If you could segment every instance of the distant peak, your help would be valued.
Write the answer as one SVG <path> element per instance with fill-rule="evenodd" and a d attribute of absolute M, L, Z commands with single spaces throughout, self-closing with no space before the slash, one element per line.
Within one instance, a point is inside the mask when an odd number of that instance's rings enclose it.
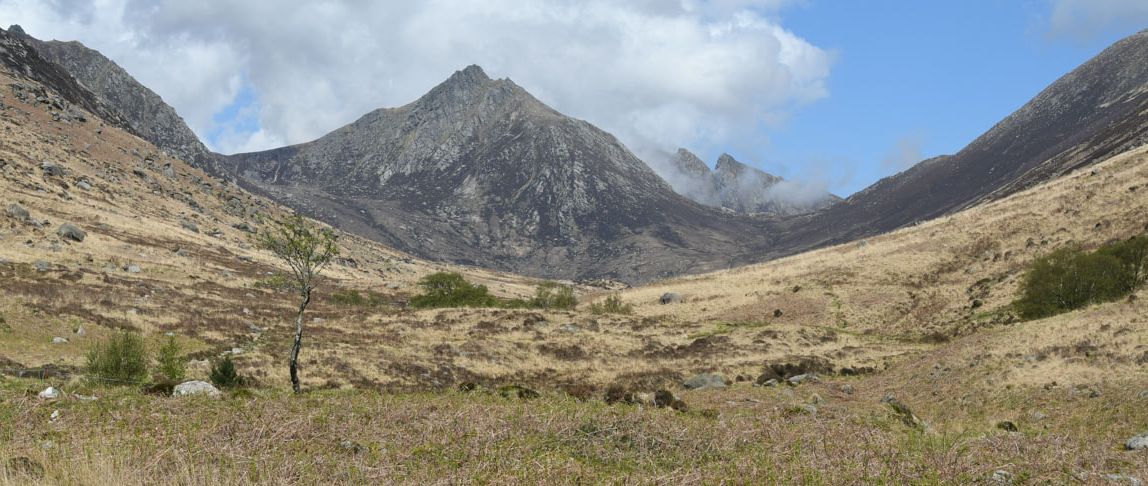
<path fill-rule="evenodd" d="M 27 36 L 27 35 L 20 25 L 16 24 L 12 24 L 8 29 L 8 33 L 12 35 Z"/>
<path fill-rule="evenodd" d="M 736 171 L 746 166 L 735 159 L 730 155 L 724 152 L 717 161 L 715 169 L 720 171 L 723 170 L 727 170 Z"/>
<path fill-rule="evenodd" d="M 471 65 L 461 70 L 456 72 L 448 79 L 448 83 L 459 85 L 481 85 L 490 82 L 491 80 L 480 66 L 476 65 Z"/>

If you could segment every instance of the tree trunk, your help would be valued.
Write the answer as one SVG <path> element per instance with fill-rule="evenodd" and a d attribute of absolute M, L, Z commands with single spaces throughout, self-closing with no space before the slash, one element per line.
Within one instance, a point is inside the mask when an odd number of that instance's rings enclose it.
<path fill-rule="evenodd" d="M 301 346 L 303 331 L 303 317 L 305 309 L 309 302 L 311 296 L 311 292 L 308 288 L 302 295 L 303 299 L 299 307 L 296 322 L 296 332 L 290 362 L 290 376 L 294 393 L 300 393 L 301 389 L 300 382 L 298 376 L 298 358 Z"/>

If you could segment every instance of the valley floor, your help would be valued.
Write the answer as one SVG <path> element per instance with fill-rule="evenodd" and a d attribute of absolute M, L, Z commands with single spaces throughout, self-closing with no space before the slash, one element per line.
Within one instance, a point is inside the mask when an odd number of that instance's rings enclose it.
<path fill-rule="evenodd" d="M 41 382 L 9 379 L 0 384 L 0 455 L 7 463 L 0 470 L 0 484 L 366 484 L 535 484 L 633 483 L 642 484 L 1134 484 L 1130 478 L 1148 478 L 1146 451 L 1122 451 L 1122 444 L 1148 424 L 1148 397 L 1135 384 L 1116 380 L 1083 391 L 1064 386 L 1007 388 L 962 399 L 959 387 L 942 396 L 906 387 L 900 399 L 928 424 L 923 431 L 907 426 L 880 399 L 892 376 L 830 380 L 817 384 L 777 388 L 744 386 L 682 394 L 689 412 L 580 400 L 555 392 L 528 401 L 480 391 L 403 394 L 382 394 L 366 391 L 315 391 L 295 397 L 273 389 L 235 393 L 223 399 L 152 397 L 131 389 L 92 389 L 79 384 L 56 384 L 69 393 L 49 402 L 35 397 Z M 1007 420 L 1018 430 L 1003 430 L 998 424 Z M 71 393 L 99 397 L 88 402 Z"/>

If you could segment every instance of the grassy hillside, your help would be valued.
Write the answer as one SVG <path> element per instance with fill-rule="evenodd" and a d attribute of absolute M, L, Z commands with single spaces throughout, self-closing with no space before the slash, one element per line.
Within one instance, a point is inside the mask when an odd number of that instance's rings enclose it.
<path fill-rule="evenodd" d="M 1089 248 L 1148 230 L 1148 147 L 1127 153 L 1090 169 L 970 211 L 875 238 L 748 267 L 666 281 L 618 292 L 580 285 L 576 310 L 407 308 L 419 278 L 437 271 L 457 271 L 502 298 L 529 298 L 538 282 L 516 276 L 422 262 L 349 235 L 342 236 L 343 259 L 328 272 L 309 314 L 302 356 L 303 396 L 286 394 L 294 296 L 277 288 L 278 261 L 251 245 L 247 232 L 284 209 L 157 152 L 153 146 L 94 120 L 55 119 L 49 104 L 15 99 L 11 78 L 1 77 L 5 106 L 0 115 L 0 211 L 16 203 L 31 213 L 32 223 L 0 214 L 0 483 L 130 484 L 287 482 L 532 483 L 622 482 L 679 483 L 969 483 L 1007 476 L 1018 482 L 1096 483 L 1115 473 L 1148 479 L 1148 454 L 1120 450 L 1125 440 L 1148 429 L 1148 308 L 1143 289 L 1125 300 L 1022 323 L 1010 310 L 1025 268 L 1035 258 L 1071 244 Z M 256 386 L 219 400 L 149 396 L 134 388 L 98 387 L 78 378 L 86 351 L 121 328 L 140 332 L 153 346 L 170 334 L 182 344 L 192 378 L 206 378 L 210 360 L 229 354 Z M 816 364 L 822 381 L 781 387 L 752 387 L 767 365 Z M 603 402 L 610 386 L 632 392 L 672 391 L 688 405 L 687 411 Z M 723 390 L 684 391 L 680 381 L 702 372 L 720 372 L 731 384 Z M 612 295 L 633 306 L 634 315 L 595 315 L 590 308 Z M 882 400 L 891 394 L 925 423 L 909 426 Z M 513 383 L 541 391 L 538 399 L 505 398 L 496 389 Z M 67 221 L 88 232 L 83 242 L 64 240 L 55 230 Z M 48 384 L 65 392 L 55 401 L 35 397 Z M 683 302 L 663 305 L 658 300 L 666 292 L 678 293 Z M 456 390 L 464 381 L 484 385 L 475 393 Z"/>

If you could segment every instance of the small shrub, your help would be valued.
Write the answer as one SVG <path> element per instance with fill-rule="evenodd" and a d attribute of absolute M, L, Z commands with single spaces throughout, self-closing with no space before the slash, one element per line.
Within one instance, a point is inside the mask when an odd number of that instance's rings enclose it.
<path fill-rule="evenodd" d="M 101 382 L 122 385 L 137 385 L 142 383 L 147 379 L 148 371 L 148 353 L 143 338 L 137 334 L 127 331 L 121 331 L 103 343 L 97 343 L 89 352 L 87 359 L 87 370 L 89 378 Z"/>
<path fill-rule="evenodd" d="M 624 303 L 619 296 L 615 294 L 607 297 L 603 302 L 592 304 L 590 309 L 592 314 L 598 315 L 609 314 L 633 315 L 633 308 L 632 304 Z"/>
<path fill-rule="evenodd" d="M 553 282 L 546 282 L 541 284 L 537 287 L 535 295 L 529 302 L 529 307 L 551 309 L 572 309 L 576 307 L 577 301 L 572 286 L 563 285 Z"/>
<path fill-rule="evenodd" d="M 454 272 L 439 272 L 422 278 L 417 284 L 423 289 L 423 295 L 416 296 L 411 299 L 411 305 L 416 308 L 469 307 L 503 307 L 498 299 L 490 295 L 486 286 L 473 284 L 465 280 L 462 275 Z"/>
<path fill-rule="evenodd" d="M 218 387 L 224 389 L 235 388 L 242 385 L 242 381 L 237 372 L 234 363 L 228 355 L 227 357 L 213 365 L 210 374 L 210 381 Z"/>
<path fill-rule="evenodd" d="M 1148 238 L 1140 236 L 1127 240 L 1106 245 L 1091 253 L 1075 248 L 1060 249 L 1033 262 L 1021 282 L 1021 296 L 1013 305 L 1018 314 L 1025 319 L 1038 319 L 1081 308 L 1091 304 L 1115 301 L 1133 292 L 1148 279 Z"/>
<path fill-rule="evenodd" d="M 159 374 L 165 378 L 168 382 L 178 382 L 184 379 L 187 366 L 180 355 L 181 348 L 173 335 L 168 338 L 158 351 L 157 357 Z"/>

